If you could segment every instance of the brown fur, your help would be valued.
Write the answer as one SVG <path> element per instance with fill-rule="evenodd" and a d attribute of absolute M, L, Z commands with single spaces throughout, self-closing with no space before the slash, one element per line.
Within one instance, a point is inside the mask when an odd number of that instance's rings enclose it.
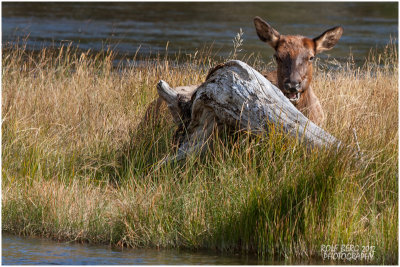
<path fill-rule="evenodd" d="M 282 91 L 300 111 L 312 121 L 317 124 L 322 124 L 324 120 L 324 113 L 322 107 L 311 86 L 313 67 L 312 61 L 316 54 L 323 51 L 331 49 L 338 41 L 343 31 L 342 27 L 336 27 L 328 30 L 319 36 L 313 39 L 297 35 L 281 35 L 266 22 L 257 16 L 254 20 L 255 28 L 260 39 L 268 44 L 275 49 L 275 57 L 277 64 L 277 70 L 267 73 L 262 74 Z"/>

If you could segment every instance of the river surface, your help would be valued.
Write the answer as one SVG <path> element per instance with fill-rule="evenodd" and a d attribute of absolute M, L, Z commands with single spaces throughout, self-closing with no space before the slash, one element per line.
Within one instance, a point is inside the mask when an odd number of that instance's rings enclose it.
<path fill-rule="evenodd" d="M 243 264 L 247 265 L 264 264 L 254 256 L 223 255 L 210 252 L 192 252 L 172 250 L 140 249 L 113 249 L 108 246 L 103 246 L 60 242 L 39 238 L 32 238 L 20 237 L 3 232 L 2 237 L 2 265 L 51 265 L 55 264 L 60 265 L 158 265 L 162 264 L 175 265 L 239 265 Z"/>
<path fill-rule="evenodd" d="M 70 242 L 58 242 L 42 238 L 32 237 L 22 237 L 3 232 L 2 235 L 2 265 L 280 265 L 285 264 L 310 265 L 335 265 L 342 262 L 322 260 L 322 258 L 303 260 L 297 260 L 263 261 L 252 255 L 241 255 L 223 254 L 210 251 L 195 252 L 170 249 L 171 250 L 143 249 L 126 249 L 114 248 L 104 245 L 95 245 L 81 244 Z"/>
<path fill-rule="evenodd" d="M 282 34 L 300 34 L 315 38 L 328 28 L 338 25 L 344 26 L 344 34 L 335 48 L 321 55 L 323 58 L 329 55 L 341 61 L 347 60 L 351 52 L 356 60 L 363 60 L 371 48 L 381 48 L 390 42 L 391 37 L 398 38 L 398 2 L 392 2 L 307 2 L 255 2 L 251 3 L 213 2 L 152 2 L 122 2 L 117 3 L 93 2 L 35 3 L 31 2 L 19 3 L 6 3 L 2 2 L 2 39 L 3 43 L 27 40 L 28 49 L 40 49 L 44 46 L 51 46 L 71 42 L 85 50 L 90 49 L 96 51 L 111 47 L 121 55 L 132 57 L 137 51 L 139 55 L 149 55 L 164 54 L 168 42 L 168 53 L 172 55 L 179 54 L 194 54 L 196 50 L 212 45 L 214 54 L 225 57 L 233 50 L 232 40 L 241 28 L 244 33 L 241 54 L 259 53 L 269 58 L 274 51 L 259 40 L 254 29 L 253 20 L 254 16 L 261 16 Z"/>

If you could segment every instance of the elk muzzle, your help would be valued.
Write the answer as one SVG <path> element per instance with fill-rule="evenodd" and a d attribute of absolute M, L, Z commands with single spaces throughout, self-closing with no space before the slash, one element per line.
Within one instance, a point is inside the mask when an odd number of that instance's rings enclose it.
<path fill-rule="evenodd" d="M 297 104 L 300 99 L 301 91 L 302 85 L 301 87 L 301 82 L 297 82 L 285 82 L 284 84 L 284 88 L 283 92 L 286 97 L 294 104 Z"/>

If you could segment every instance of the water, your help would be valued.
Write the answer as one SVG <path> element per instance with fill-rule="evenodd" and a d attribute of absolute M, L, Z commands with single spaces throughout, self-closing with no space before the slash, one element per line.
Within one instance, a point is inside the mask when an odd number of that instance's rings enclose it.
<path fill-rule="evenodd" d="M 258 39 L 252 21 L 253 17 L 257 15 L 262 17 L 283 34 L 299 34 L 314 37 L 333 26 L 340 25 L 344 26 L 344 34 L 334 49 L 322 55 L 323 59 L 329 55 L 341 61 L 346 60 L 351 52 L 357 60 L 363 60 L 371 48 L 381 48 L 390 42 L 390 38 L 398 36 L 398 2 L 371 2 L 367 3 L 335 2 L 308 3 L 282 2 L 268 3 L 264 2 L 252 3 L 194 3 L 174 2 L 148 3 L 139 2 L 127 3 L 72 3 L 2 3 L 2 39 L 4 43 L 28 37 L 28 49 L 39 49 L 43 47 L 72 41 L 82 49 L 100 50 L 104 48 L 111 47 L 121 55 L 131 57 L 137 52 L 142 55 L 164 53 L 168 42 L 168 52 L 173 55 L 179 53 L 193 53 L 206 45 L 212 45 L 214 53 L 225 58 L 232 50 L 232 40 L 241 27 L 244 33 L 241 55 L 257 52 L 268 58 L 272 55 L 273 51 Z"/>
<path fill-rule="evenodd" d="M 113 249 L 108 246 L 100 246 L 61 242 L 57 242 L 40 238 L 25 238 L 3 233 L 2 236 L 2 265 L 51 265 L 55 264 L 70 265 L 157 265 L 161 264 L 180 265 L 235 265 L 244 264 L 248 265 L 261 264 L 256 257 L 232 255 L 224 255 L 208 252 L 189 252 L 173 250 L 137 249 Z"/>

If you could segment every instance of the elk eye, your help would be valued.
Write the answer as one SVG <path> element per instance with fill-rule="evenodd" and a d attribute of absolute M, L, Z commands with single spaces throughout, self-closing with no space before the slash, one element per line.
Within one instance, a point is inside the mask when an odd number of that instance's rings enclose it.
<path fill-rule="evenodd" d="M 309 59 L 309 61 L 312 61 L 314 58 L 314 56 L 311 56 Z"/>

